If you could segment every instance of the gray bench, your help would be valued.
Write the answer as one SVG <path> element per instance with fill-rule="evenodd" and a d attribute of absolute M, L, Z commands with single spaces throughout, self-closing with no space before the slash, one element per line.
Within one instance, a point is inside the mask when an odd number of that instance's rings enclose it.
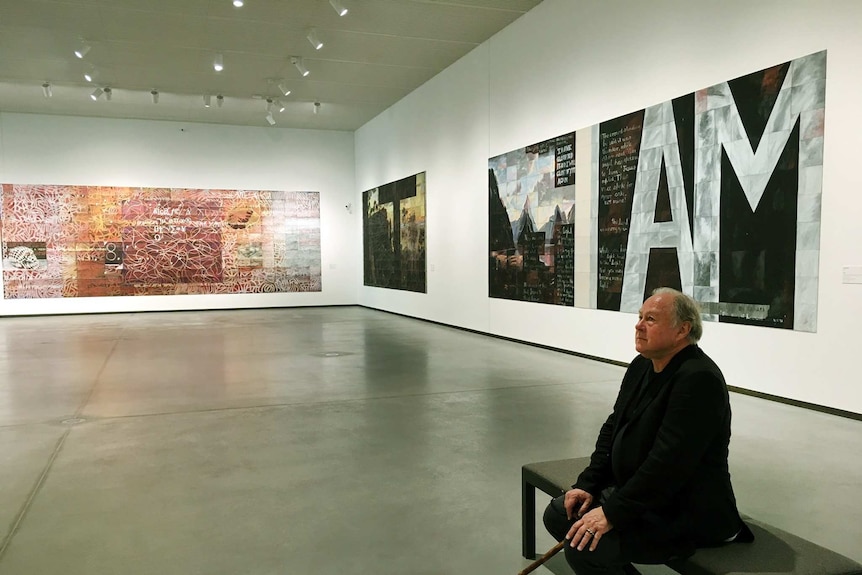
<path fill-rule="evenodd" d="M 770 525 L 744 516 L 755 537 L 755 543 L 700 549 L 690 558 L 668 562 L 670 568 L 684 575 L 718 575 L 741 574 L 796 575 L 862 575 L 862 565 L 842 555 Z M 555 498 L 568 490 L 579 474 L 589 463 L 589 457 L 526 464 L 522 468 L 522 553 L 525 559 L 535 559 L 536 512 L 535 495 L 537 488 Z"/>

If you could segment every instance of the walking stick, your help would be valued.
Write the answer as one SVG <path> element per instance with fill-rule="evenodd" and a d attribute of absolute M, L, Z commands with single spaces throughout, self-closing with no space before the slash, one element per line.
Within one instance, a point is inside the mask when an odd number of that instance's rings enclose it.
<path fill-rule="evenodd" d="M 517 574 L 519 575 L 526 575 L 536 569 L 547 561 L 561 550 L 562 550 L 566 542 L 565 538 L 564 540 L 558 543 L 541 557 L 529 565 L 524 569 Z"/>

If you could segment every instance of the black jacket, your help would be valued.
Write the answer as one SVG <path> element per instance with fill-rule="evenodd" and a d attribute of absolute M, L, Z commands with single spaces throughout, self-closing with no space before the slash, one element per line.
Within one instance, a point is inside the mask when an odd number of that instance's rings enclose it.
<path fill-rule="evenodd" d="M 719 544 L 738 533 L 743 526 L 737 510 L 728 467 L 728 451 L 731 429 L 731 413 L 728 393 L 722 373 L 714 362 L 696 345 L 690 345 L 675 355 L 661 373 L 653 373 L 651 361 L 641 356 L 634 359 L 625 374 L 613 412 L 602 427 L 589 467 L 582 472 L 574 486 L 593 494 L 596 499 L 605 488 L 616 487 L 601 503 L 606 516 L 615 529 L 645 528 L 657 536 L 698 546 Z"/>

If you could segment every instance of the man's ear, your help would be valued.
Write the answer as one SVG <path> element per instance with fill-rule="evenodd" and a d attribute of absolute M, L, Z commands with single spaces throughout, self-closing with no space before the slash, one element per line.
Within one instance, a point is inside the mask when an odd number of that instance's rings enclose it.
<path fill-rule="evenodd" d="M 687 338 L 691 331 L 691 322 L 686 321 L 681 323 L 679 329 L 679 333 L 683 338 Z"/>

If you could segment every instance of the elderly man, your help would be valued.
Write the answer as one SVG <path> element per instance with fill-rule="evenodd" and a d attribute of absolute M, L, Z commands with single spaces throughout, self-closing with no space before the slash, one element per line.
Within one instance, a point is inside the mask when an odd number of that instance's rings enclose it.
<path fill-rule="evenodd" d="M 691 555 L 696 548 L 753 539 L 738 513 L 728 468 L 731 415 L 727 388 L 720 369 L 697 345 L 703 331 L 697 302 L 679 291 L 660 287 L 643 303 L 635 329 L 635 348 L 639 354 L 626 371 L 613 411 L 601 429 L 591 461 L 568 493 L 551 501 L 543 516 L 547 529 L 559 541 L 571 541 L 564 547 L 567 561 L 577 575 L 617 575 L 637 572 L 630 563 L 664 563 L 674 557 Z"/>

